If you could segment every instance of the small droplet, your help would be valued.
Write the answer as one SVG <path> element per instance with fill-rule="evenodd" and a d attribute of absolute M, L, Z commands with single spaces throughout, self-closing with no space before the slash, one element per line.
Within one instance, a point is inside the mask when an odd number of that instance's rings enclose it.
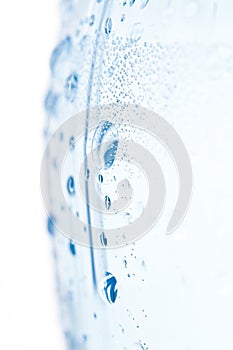
<path fill-rule="evenodd" d="M 105 25 L 105 34 L 108 35 L 111 33 L 112 27 L 112 20 L 109 16 L 106 20 Z"/>
<path fill-rule="evenodd" d="M 124 267 L 127 268 L 127 260 L 123 260 Z"/>
<path fill-rule="evenodd" d="M 101 183 L 103 183 L 103 176 L 104 175 L 100 174 L 98 176 L 98 181 Z"/>
<path fill-rule="evenodd" d="M 72 44 L 70 36 L 68 36 L 60 42 L 53 51 L 50 60 L 50 64 L 51 70 L 54 74 L 58 64 L 62 63 L 69 55 L 71 50 Z"/>
<path fill-rule="evenodd" d="M 106 271 L 106 276 L 104 282 L 104 287 L 103 289 L 104 295 L 107 300 L 110 304 L 113 303 L 115 303 L 117 296 L 118 291 L 116 287 L 117 281 L 115 277 L 111 273 L 107 272 Z"/>
<path fill-rule="evenodd" d="M 89 20 L 89 25 L 92 26 L 93 26 L 93 25 L 95 21 L 95 15 L 94 14 L 92 15 L 91 16 Z"/>
<path fill-rule="evenodd" d="M 125 14 L 122 14 L 121 18 L 121 22 L 123 22 L 125 20 L 126 16 Z"/>
<path fill-rule="evenodd" d="M 57 107 L 57 103 L 59 98 L 59 95 L 50 90 L 49 90 L 45 99 L 44 104 L 45 108 L 47 112 L 53 115 L 56 114 Z"/>
<path fill-rule="evenodd" d="M 70 239 L 69 248 L 71 253 L 74 257 L 76 254 L 76 250 L 74 242 L 71 240 Z"/>
<path fill-rule="evenodd" d="M 140 0 L 140 8 L 143 9 L 146 7 L 149 1 L 150 0 Z"/>
<path fill-rule="evenodd" d="M 67 188 L 68 192 L 71 196 L 75 195 L 75 185 L 73 176 L 69 176 L 68 180 L 67 181 Z"/>
<path fill-rule="evenodd" d="M 143 34 L 144 29 L 143 28 L 142 24 L 140 23 L 136 23 L 132 26 L 130 34 L 130 39 L 132 43 L 137 43 L 135 42 L 139 41 Z"/>
<path fill-rule="evenodd" d="M 97 314 L 95 313 L 94 312 L 93 316 L 96 320 L 97 317 Z"/>
<path fill-rule="evenodd" d="M 107 239 L 103 231 L 100 235 L 100 241 L 102 245 L 103 246 L 107 246 Z"/>
<path fill-rule="evenodd" d="M 105 198 L 105 205 L 106 209 L 108 209 L 109 210 L 111 205 L 111 201 L 109 196 L 106 195 Z"/>
<path fill-rule="evenodd" d="M 69 142 L 69 147 L 71 151 L 73 151 L 75 147 L 75 140 L 74 136 L 71 136 Z"/>
<path fill-rule="evenodd" d="M 47 222 L 47 229 L 49 233 L 49 234 L 53 236 L 55 232 L 54 221 L 54 220 L 53 216 L 49 216 L 51 217 L 48 217 Z"/>
<path fill-rule="evenodd" d="M 86 169 L 86 178 L 88 181 L 90 174 L 90 170 L 88 169 Z"/>
<path fill-rule="evenodd" d="M 135 1 L 136 0 L 130 0 L 129 2 L 129 6 L 132 7 L 134 5 Z"/>
<path fill-rule="evenodd" d="M 77 95 L 78 89 L 78 74 L 74 73 L 72 73 L 67 79 L 65 85 L 65 95 L 66 99 L 70 102 L 73 102 L 75 99 Z"/>

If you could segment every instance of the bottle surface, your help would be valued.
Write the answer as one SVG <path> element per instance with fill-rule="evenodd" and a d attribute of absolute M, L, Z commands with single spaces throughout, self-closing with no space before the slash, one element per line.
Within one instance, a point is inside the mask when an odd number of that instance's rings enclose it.
<path fill-rule="evenodd" d="M 46 135 L 47 139 L 66 121 L 75 115 L 80 115 L 80 123 L 86 125 L 80 142 L 74 139 L 75 122 L 67 135 L 60 134 L 60 142 L 67 142 L 68 152 L 64 161 L 64 168 L 61 173 L 61 183 L 68 208 L 78 217 L 82 217 L 84 223 L 83 228 L 89 238 L 88 215 L 103 229 L 98 239 L 103 249 L 83 246 L 60 233 L 55 224 L 59 217 L 52 212 L 48 221 L 48 229 L 52 238 L 62 325 L 69 350 L 104 350 L 110 348 L 116 350 L 207 350 L 232 350 L 233 340 L 231 327 L 233 320 L 233 272 L 231 215 L 233 200 L 232 134 L 233 128 L 233 48 L 231 15 L 233 10 L 232 1 L 180 1 L 175 4 L 171 1 L 140 0 L 102 1 L 63 0 L 61 4 L 62 24 L 59 41 L 51 56 L 51 86 L 45 100 L 47 115 Z M 181 183 L 177 171 L 177 166 L 170 154 L 175 152 L 151 136 L 146 117 L 144 134 L 138 136 L 138 141 L 160 164 L 166 189 L 164 207 L 155 225 L 147 230 L 145 234 L 129 244 L 108 249 L 109 238 L 105 232 L 111 225 L 115 229 L 123 225 L 131 225 L 146 212 L 150 189 L 146 175 L 133 162 L 128 165 L 121 161 L 117 169 L 116 155 L 121 144 L 120 131 L 125 119 L 121 119 L 119 109 L 129 105 L 146 109 L 159 116 L 175 130 L 185 146 L 191 163 L 193 180 L 192 195 L 184 219 L 172 234 L 168 235 L 167 230 L 179 192 Z M 77 167 L 78 157 L 85 159 L 87 148 L 92 152 L 93 144 L 102 156 L 102 166 L 91 187 L 92 172 L 85 162 L 84 167 L 85 177 L 83 187 L 87 186 L 89 192 L 83 191 L 82 201 L 78 190 L 79 178 Z M 127 177 L 123 193 L 129 184 L 133 191 L 134 199 L 130 206 L 109 215 L 119 192 L 118 183 Z M 108 105 L 116 106 L 113 111 L 115 124 L 110 117 L 102 120 L 97 108 Z M 100 203 L 99 212 L 90 207 L 87 198 L 96 189 Z M 154 199 L 155 204 L 161 187 L 159 182 Z M 99 126 L 92 132 L 88 129 L 91 123 Z M 105 140 L 110 143 L 110 147 L 102 149 Z M 51 164 L 56 168 L 56 159 L 50 159 Z M 95 114 L 86 112 L 95 107 Z M 155 172 L 154 183 L 159 180 Z M 76 229 L 70 227 L 70 234 Z"/>

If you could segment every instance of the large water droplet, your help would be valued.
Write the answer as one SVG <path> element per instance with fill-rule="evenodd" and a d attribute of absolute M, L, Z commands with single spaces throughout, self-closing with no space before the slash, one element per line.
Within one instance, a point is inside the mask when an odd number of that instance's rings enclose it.
<path fill-rule="evenodd" d="M 130 39 L 132 43 L 137 43 L 135 42 L 139 41 L 142 36 L 144 30 L 142 24 L 140 23 L 135 23 L 132 27 L 130 33 Z"/>
<path fill-rule="evenodd" d="M 78 89 L 78 74 L 74 73 L 72 73 L 67 79 L 65 85 L 65 95 L 66 99 L 70 102 L 73 102 L 75 99 L 77 95 Z"/>
<path fill-rule="evenodd" d="M 68 180 L 67 181 L 67 188 L 68 192 L 71 196 L 75 195 L 75 184 L 73 176 L 69 176 Z"/>
<path fill-rule="evenodd" d="M 70 36 L 68 36 L 60 42 L 53 51 L 50 60 L 50 64 L 51 70 L 54 74 L 58 65 L 62 63 L 69 55 L 71 50 L 72 44 L 72 42 Z"/>
<path fill-rule="evenodd" d="M 105 34 L 108 35 L 111 33 L 112 29 L 112 20 L 109 16 L 106 20 L 105 25 Z"/>
<path fill-rule="evenodd" d="M 111 273 L 107 272 L 106 271 L 106 276 L 104 282 L 103 292 L 105 297 L 109 303 L 115 303 L 117 296 L 118 291 L 116 287 L 117 281 L 115 277 Z"/>

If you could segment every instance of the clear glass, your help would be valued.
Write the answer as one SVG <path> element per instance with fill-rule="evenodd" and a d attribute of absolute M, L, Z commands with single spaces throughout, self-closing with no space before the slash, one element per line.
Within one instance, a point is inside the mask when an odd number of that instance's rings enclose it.
<path fill-rule="evenodd" d="M 102 350 L 106 349 L 125 350 L 220 350 L 232 350 L 233 346 L 233 263 L 232 246 L 233 168 L 232 163 L 233 135 L 233 2 L 229 0 L 190 1 L 154 0 L 97 1 L 91 0 L 63 0 L 61 4 L 62 26 L 58 44 L 51 56 L 51 87 L 45 100 L 45 107 L 48 115 L 45 135 L 48 139 L 63 121 L 90 107 L 108 103 L 141 105 L 159 114 L 174 127 L 184 142 L 191 161 L 193 174 L 193 190 L 192 199 L 184 221 L 172 235 L 166 235 L 166 226 L 171 214 L 171 207 L 177 194 L 178 182 L 168 156 L 159 148 L 157 156 L 163 164 L 167 178 L 167 199 L 164 212 L 156 226 L 142 238 L 130 245 L 116 249 L 97 249 L 80 246 L 58 232 L 52 219 L 48 219 L 48 230 L 52 237 L 62 324 L 67 341 L 67 350 Z M 72 198 L 67 196 L 68 204 L 73 205 Z M 72 180 L 69 186 L 72 192 Z"/>

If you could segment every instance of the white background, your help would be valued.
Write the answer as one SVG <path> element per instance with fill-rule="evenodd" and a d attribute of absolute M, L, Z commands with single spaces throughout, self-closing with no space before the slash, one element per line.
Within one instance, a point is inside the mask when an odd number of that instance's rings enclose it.
<path fill-rule="evenodd" d="M 37 350 L 46 349 L 57 350 L 64 349 L 64 344 L 58 322 L 58 313 L 56 302 L 53 268 L 51 256 L 50 238 L 44 228 L 45 218 L 40 193 L 39 177 L 40 163 L 43 147 L 42 134 L 45 117 L 43 109 L 43 100 L 49 81 L 49 56 L 56 42 L 59 23 L 59 14 L 56 0 L 41 0 L 37 1 L 25 0 L 15 1 L 0 1 L 0 43 L 1 51 L 0 78 L 1 94 L 0 111 L 1 121 L 0 134 L 1 146 L 0 180 L 1 208 L 0 274 L 0 350 Z"/>

